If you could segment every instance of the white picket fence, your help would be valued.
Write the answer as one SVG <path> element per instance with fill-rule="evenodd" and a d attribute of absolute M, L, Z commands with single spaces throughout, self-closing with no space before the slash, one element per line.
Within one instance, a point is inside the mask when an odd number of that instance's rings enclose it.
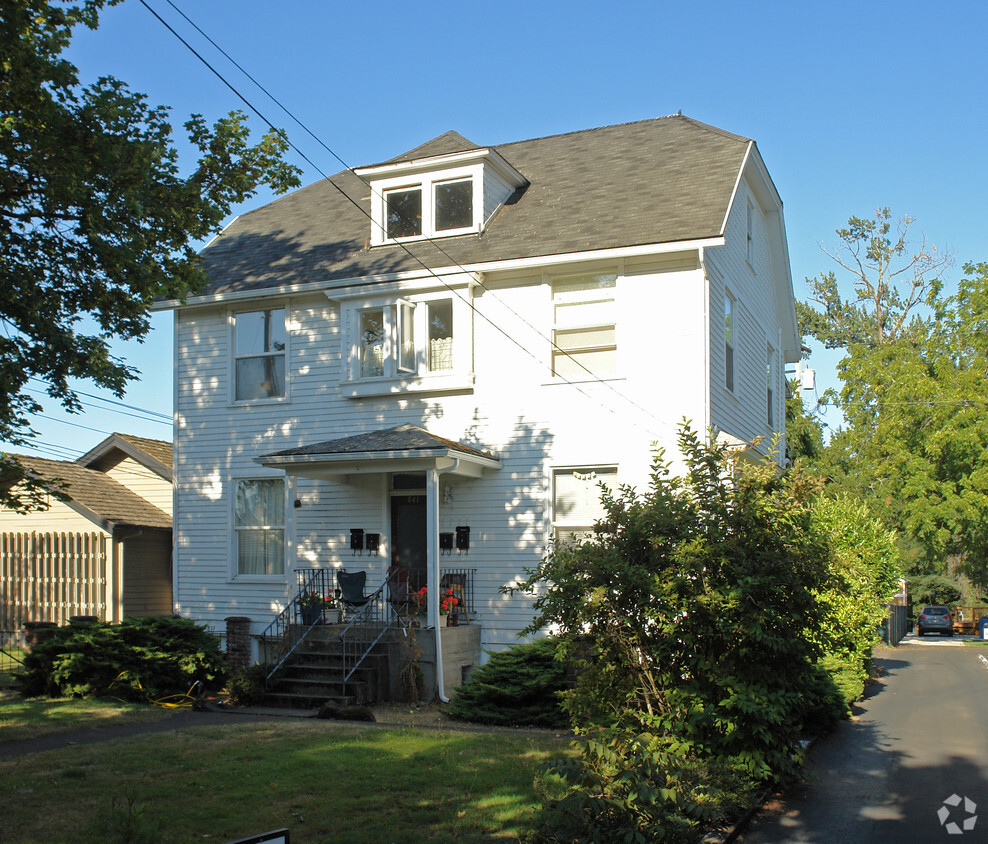
<path fill-rule="evenodd" d="M 103 620 L 106 615 L 107 569 L 107 536 L 97 533 L 32 533 L 0 533 L 0 630 L 21 631 L 26 621 L 43 621 L 65 624 L 71 616 L 95 616 Z"/>

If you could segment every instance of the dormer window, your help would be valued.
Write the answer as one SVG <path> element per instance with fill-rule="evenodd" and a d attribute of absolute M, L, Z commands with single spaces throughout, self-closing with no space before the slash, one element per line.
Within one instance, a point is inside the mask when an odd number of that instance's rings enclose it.
<path fill-rule="evenodd" d="M 497 153 L 489 149 L 471 149 L 463 152 L 357 169 L 355 173 L 368 181 L 371 191 L 372 245 L 384 245 L 407 240 L 456 236 L 479 233 L 494 213 L 526 180 Z"/>
<path fill-rule="evenodd" d="M 457 229 L 473 228 L 473 183 L 472 179 L 461 179 L 437 184 L 434 188 L 435 200 L 435 227 L 437 231 L 445 232 Z"/>
<path fill-rule="evenodd" d="M 387 238 L 392 239 L 421 236 L 423 232 L 422 227 L 422 192 L 421 188 L 408 189 L 391 191 L 386 194 L 387 218 Z"/>

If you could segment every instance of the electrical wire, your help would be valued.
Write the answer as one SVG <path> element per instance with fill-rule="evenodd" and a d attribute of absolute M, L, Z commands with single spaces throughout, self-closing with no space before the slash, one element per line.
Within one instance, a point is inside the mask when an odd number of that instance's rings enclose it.
<path fill-rule="evenodd" d="M 144 0 L 140 0 L 141 4 L 243 103 L 274 131 L 278 133 L 294 151 L 365 217 L 376 224 L 368 211 L 337 184 L 294 143 L 283 130 L 278 130 L 270 120 Z M 640 405 L 609 382 L 594 373 L 543 333 L 480 282 L 480 286 L 489 292 L 510 312 L 546 340 L 558 351 L 568 356 L 575 364 L 588 373 L 589 379 L 605 386 L 623 400 L 669 431 L 675 431 L 674 426 Z M 399 247 L 416 263 L 468 306 L 477 315 L 544 368 L 547 363 L 484 313 L 413 253 L 406 243 L 397 243 Z M 294 114 L 260 84 L 170 0 L 165 1 L 282 110 L 345 167 L 347 171 L 356 176 L 351 167 L 308 129 Z M 617 414 L 618 410 L 589 394 L 575 382 L 563 376 L 554 376 L 612 414 Z M 422 241 L 430 244 L 451 261 L 453 266 L 463 272 L 467 271 L 432 239 L 425 236 Z M 646 428 L 644 429 L 654 436 L 659 436 Z"/>

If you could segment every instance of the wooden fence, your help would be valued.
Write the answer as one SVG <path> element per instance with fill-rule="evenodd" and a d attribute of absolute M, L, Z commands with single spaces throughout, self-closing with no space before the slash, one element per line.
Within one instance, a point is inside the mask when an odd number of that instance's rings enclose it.
<path fill-rule="evenodd" d="M 107 536 L 95 533 L 0 533 L 0 630 L 20 632 L 27 621 L 45 621 L 63 624 L 72 616 L 89 615 L 104 619 L 106 614 L 107 558 Z"/>

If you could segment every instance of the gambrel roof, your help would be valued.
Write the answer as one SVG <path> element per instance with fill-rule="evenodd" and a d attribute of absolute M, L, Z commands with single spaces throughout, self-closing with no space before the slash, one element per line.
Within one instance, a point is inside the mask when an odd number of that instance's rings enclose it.
<path fill-rule="evenodd" d="M 492 149 L 527 180 L 491 219 L 483 232 L 409 244 L 371 246 L 370 188 L 348 169 L 237 218 L 201 254 L 210 280 L 204 296 L 322 283 L 431 268 L 479 266 L 486 263 L 698 240 L 722 235 L 737 183 L 755 142 L 680 115 L 480 148 L 455 132 L 446 133 L 386 163 L 402 162 L 485 148 Z"/>

